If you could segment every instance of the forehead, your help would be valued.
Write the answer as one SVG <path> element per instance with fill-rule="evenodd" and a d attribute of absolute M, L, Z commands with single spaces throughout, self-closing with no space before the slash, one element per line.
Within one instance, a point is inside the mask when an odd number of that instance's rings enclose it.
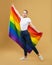
<path fill-rule="evenodd" d="M 22 12 L 26 14 L 28 12 L 24 11 Z"/>

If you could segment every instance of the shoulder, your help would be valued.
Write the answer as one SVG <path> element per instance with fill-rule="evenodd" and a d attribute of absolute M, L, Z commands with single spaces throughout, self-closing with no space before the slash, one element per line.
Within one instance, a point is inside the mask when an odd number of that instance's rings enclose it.
<path fill-rule="evenodd" d="M 31 22 L 31 18 L 27 17 L 27 19 L 30 23 Z"/>
<path fill-rule="evenodd" d="M 27 19 L 31 20 L 31 18 L 27 17 Z"/>

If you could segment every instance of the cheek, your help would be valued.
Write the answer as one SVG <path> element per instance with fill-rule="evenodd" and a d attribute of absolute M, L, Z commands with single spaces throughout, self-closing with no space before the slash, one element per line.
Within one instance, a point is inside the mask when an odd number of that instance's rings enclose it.
<path fill-rule="evenodd" d="M 23 14 L 26 16 L 27 16 L 27 14 Z"/>
<path fill-rule="evenodd" d="M 26 16 L 26 14 L 23 14 L 23 16 Z"/>
<path fill-rule="evenodd" d="M 23 16 L 27 16 L 27 14 L 23 14 Z"/>
<path fill-rule="evenodd" d="M 23 16 L 25 15 L 23 14 L 22 14 Z"/>

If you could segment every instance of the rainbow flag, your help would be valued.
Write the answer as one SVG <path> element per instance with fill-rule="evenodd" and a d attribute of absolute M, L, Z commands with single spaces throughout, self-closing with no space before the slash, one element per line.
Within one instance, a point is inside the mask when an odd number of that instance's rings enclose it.
<path fill-rule="evenodd" d="M 9 25 L 9 37 L 15 41 L 15 43 L 16 41 L 18 45 L 19 44 L 23 49 L 23 42 L 21 41 L 20 28 L 20 18 L 13 7 L 11 5 L 10 16 L 9 22 L 10 20 Z M 30 35 L 31 39 L 32 42 L 34 46 L 37 45 L 38 42 L 42 36 L 42 32 L 39 33 L 30 26 L 28 26 L 28 31 Z M 28 42 L 26 46 L 27 47 L 27 51 L 30 52 L 33 50 L 29 47 Z"/>

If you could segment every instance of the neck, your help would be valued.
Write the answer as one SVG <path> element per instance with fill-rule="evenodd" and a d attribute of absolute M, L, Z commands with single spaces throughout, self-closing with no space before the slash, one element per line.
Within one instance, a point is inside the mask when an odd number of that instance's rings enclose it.
<path fill-rule="evenodd" d="M 27 18 L 27 16 L 26 16 L 22 18 Z"/>

